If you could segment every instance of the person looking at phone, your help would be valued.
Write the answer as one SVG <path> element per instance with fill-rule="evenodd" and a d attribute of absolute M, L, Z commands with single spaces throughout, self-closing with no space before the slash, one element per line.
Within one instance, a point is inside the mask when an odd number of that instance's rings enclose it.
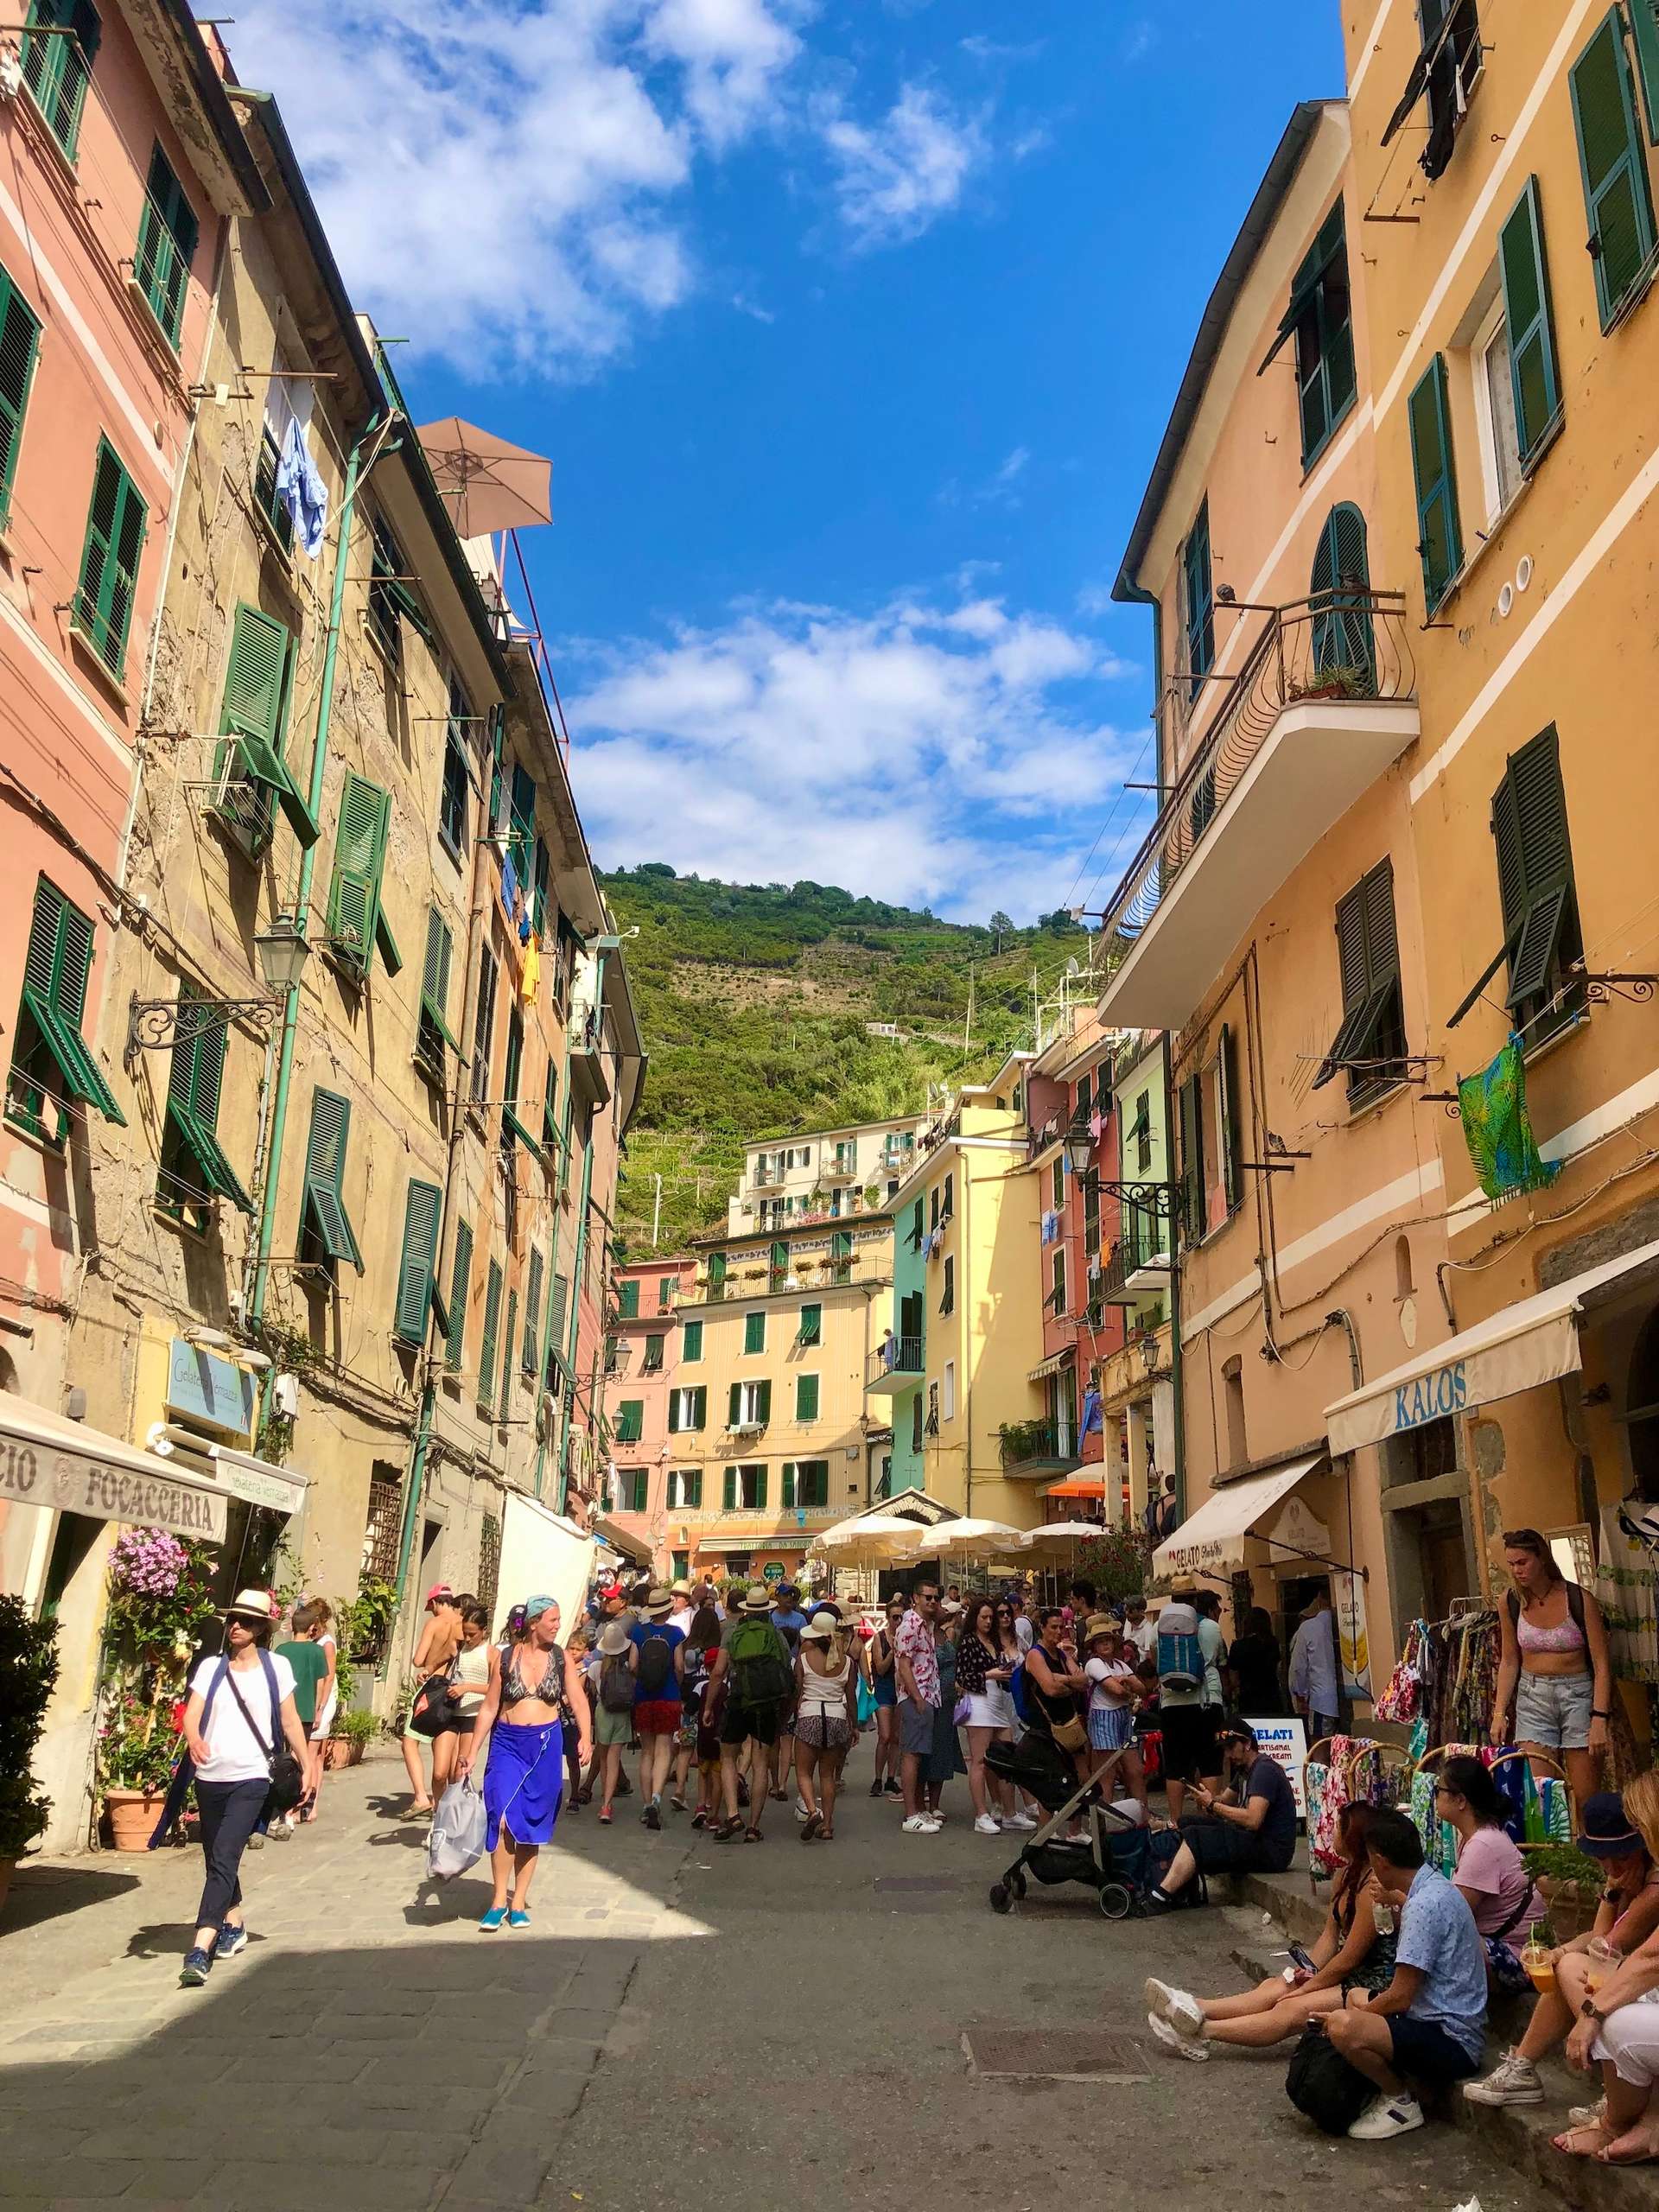
<path fill-rule="evenodd" d="M 1343 1863 L 1334 1885 L 1330 1912 L 1311 1953 L 1291 1946 L 1289 1967 L 1242 1995 L 1205 2000 L 1153 1978 L 1145 1984 L 1149 2029 L 1165 2047 L 1188 2059 L 1207 2061 L 1215 2044 L 1262 2049 L 1298 2036 L 1309 2019 L 1340 2008 L 1351 1990 L 1381 1991 L 1393 1980 L 1395 1938 L 1379 1933 L 1375 1909 L 1382 1901 L 1369 1857 L 1368 1840 L 1376 1809 L 1362 1801 L 1344 1806 L 1338 1824 L 1338 1847 Z"/>
<path fill-rule="evenodd" d="M 1284 1768 L 1261 1751 L 1255 1732 L 1247 1724 L 1238 1722 L 1222 1732 L 1224 1777 L 1239 1784 L 1239 1802 L 1230 1802 L 1200 1783 L 1192 1793 L 1200 1808 L 1200 1817 L 1181 1822 L 1181 1844 L 1160 1882 L 1150 1891 L 1148 1901 L 1154 1911 L 1168 1910 L 1198 1872 L 1287 1872 L 1294 1855 L 1298 1817 L 1294 1792 Z"/>

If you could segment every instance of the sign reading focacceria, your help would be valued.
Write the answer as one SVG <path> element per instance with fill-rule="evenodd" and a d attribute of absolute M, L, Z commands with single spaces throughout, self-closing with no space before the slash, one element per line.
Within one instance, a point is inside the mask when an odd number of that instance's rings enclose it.
<path fill-rule="evenodd" d="M 175 1533 L 207 1541 L 223 1540 L 226 1528 L 226 1503 L 223 1493 L 103 1459 L 94 1452 L 36 1444 L 0 1435 L 0 1497 L 53 1510 L 64 1510 L 105 1521 L 162 1526 Z"/>

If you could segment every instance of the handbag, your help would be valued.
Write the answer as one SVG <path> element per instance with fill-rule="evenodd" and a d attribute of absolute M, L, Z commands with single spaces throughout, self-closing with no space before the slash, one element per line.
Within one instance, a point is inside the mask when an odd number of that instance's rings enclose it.
<path fill-rule="evenodd" d="M 952 1720 L 953 1726 L 959 1728 L 967 1725 L 971 1716 L 972 1699 L 969 1694 L 964 1694 L 958 1698 L 953 1709 Z"/>
<path fill-rule="evenodd" d="M 250 1732 L 267 1761 L 270 1783 L 262 1817 L 267 1821 L 283 1816 L 294 1808 L 305 1794 L 305 1778 L 301 1761 L 283 1745 L 280 1705 L 275 1672 L 268 1654 L 260 1652 L 270 1697 L 273 1725 L 271 1744 L 266 1743 L 254 1722 L 227 1662 L 225 1677 Z"/>
<path fill-rule="evenodd" d="M 1484 1939 L 1489 1978 L 1496 1991 L 1505 1995 L 1514 1995 L 1530 1991 L 1534 1986 L 1522 1961 L 1507 1939 L 1525 1917 L 1533 1899 L 1530 1885 L 1519 1905 L 1498 1930 Z"/>
<path fill-rule="evenodd" d="M 447 1716 L 446 1710 L 450 1692 L 450 1671 L 447 1669 L 427 1677 L 416 1692 L 410 1707 L 408 1726 L 415 1732 L 429 1738 L 435 1737 Z"/>
<path fill-rule="evenodd" d="M 1373 2086 L 1332 2044 L 1322 2020 L 1315 2019 L 1307 2024 L 1292 2056 L 1286 2079 L 1286 2092 L 1293 2104 L 1326 2133 L 1344 2137 L 1376 2094 Z"/>
<path fill-rule="evenodd" d="M 1088 1742 L 1086 1727 L 1081 1719 L 1075 1715 L 1063 1721 L 1052 1721 L 1050 1732 L 1054 1744 L 1063 1751 L 1072 1753 L 1086 1749 Z"/>

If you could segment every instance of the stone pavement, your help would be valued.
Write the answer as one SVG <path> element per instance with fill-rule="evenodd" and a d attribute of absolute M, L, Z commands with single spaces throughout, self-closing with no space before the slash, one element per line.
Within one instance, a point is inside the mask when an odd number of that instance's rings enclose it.
<path fill-rule="evenodd" d="M 401 1764 L 386 1756 L 329 1782 L 321 1823 L 247 1861 L 251 1947 L 195 1993 L 175 1987 L 200 1873 L 194 1853 L 26 1867 L 0 1932 L 0 2207 L 181 2203 L 302 2212 L 509 2207 L 621 2212 L 708 2199 L 724 2212 L 912 2207 L 919 2191 L 1001 2212 L 1132 2191 L 1173 2212 L 1238 2201 L 1344 2212 L 1354 2197 L 1440 2212 L 1477 2196 L 1484 2212 L 1550 2212 L 1554 2201 L 1470 2138 L 1438 2126 L 1388 2146 L 1336 2145 L 1310 2131 L 1283 2100 L 1284 2053 L 1195 2068 L 1160 2054 L 1145 2035 L 1140 1983 L 1150 1970 L 1216 1988 L 1240 1986 L 1227 1950 L 1262 1926 L 1260 1910 L 1109 1925 L 1081 1888 L 1039 1892 L 1007 1919 L 988 1910 L 985 1886 L 1013 1853 L 958 1816 L 938 1839 L 901 1837 L 893 1809 L 854 1789 L 833 1845 L 802 1848 L 787 1807 L 770 1806 L 764 1846 L 709 1845 L 680 1818 L 660 1836 L 642 1830 L 627 1800 L 609 1833 L 584 1812 L 543 1858 L 530 1935 L 479 1936 L 482 1885 L 472 1876 L 435 1893 L 423 1886 L 424 1829 L 404 1822 Z M 1139 2040 L 1122 2083 L 1064 2079 L 1068 2039 L 1097 2030 Z M 968 2068 L 964 2032 L 1005 2030 L 1047 2070 L 1031 2079 L 986 2079 Z M 1039 2053 L 1043 2031 L 1063 2037 L 1058 2062 Z"/>

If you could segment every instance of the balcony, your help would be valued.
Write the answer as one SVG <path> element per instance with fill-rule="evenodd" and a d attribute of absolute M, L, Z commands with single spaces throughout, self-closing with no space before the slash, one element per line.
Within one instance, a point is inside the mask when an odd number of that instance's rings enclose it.
<path fill-rule="evenodd" d="M 1275 608 L 1236 607 L 1240 618 L 1262 617 L 1264 624 L 1236 676 L 1205 683 L 1191 709 L 1203 732 L 1181 767 L 1178 781 L 1105 912 L 1103 931 L 1107 982 L 1098 1007 L 1102 1020 L 1116 1027 L 1179 1029 L 1189 1020 L 1261 909 L 1317 843 L 1420 734 L 1420 720 L 1402 594 L 1354 587 Z M 1166 695 L 1161 712 L 1166 760 L 1174 758 L 1192 686 L 1182 678 Z"/>
<path fill-rule="evenodd" d="M 748 1187 L 753 1193 L 779 1192 L 785 1188 L 785 1176 L 781 1164 L 764 1160 L 757 1162 L 750 1175 Z"/>
<path fill-rule="evenodd" d="M 1077 1424 L 1071 1421 L 1033 1421 L 1004 1425 L 999 1433 L 1003 1475 L 1011 1480 L 1048 1478 L 1075 1465 L 1078 1459 Z"/>
<path fill-rule="evenodd" d="M 892 1395 L 918 1382 L 924 1370 L 924 1338 L 919 1336 L 895 1337 L 889 1344 L 886 1357 L 880 1349 L 868 1356 L 866 1387 L 867 1394 Z"/>
<path fill-rule="evenodd" d="M 819 1172 L 819 1181 L 825 1185 L 850 1184 L 859 1179 L 859 1169 L 855 1151 L 850 1149 L 844 1154 L 836 1153 L 824 1155 Z"/>
<path fill-rule="evenodd" d="M 1141 1298 L 1160 1296 L 1169 1289 L 1173 1250 L 1172 1199 L 1162 1195 L 1147 1206 L 1128 1205 L 1122 1210 L 1122 1233 L 1116 1243 L 1097 1281 L 1090 1281 L 1090 1300 L 1103 1305 L 1128 1305 Z"/>
<path fill-rule="evenodd" d="M 570 1080 L 577 1093 L 595 1109 L 607 1103 L 611 1094 L 609 1079 L 606 1071 L 602 1021 L 593 1014 L 568 1033 Z"/>
<path fill-rule="evenodd" d="M 891 1174 L 904 1174 L 913 1166 L 917 1158 L 915 1142 L 912 1139 L 907 1141 L 888 1140 L 884 1141 L 878 1155 L 877 1166 L 882 1172 Z"/>

